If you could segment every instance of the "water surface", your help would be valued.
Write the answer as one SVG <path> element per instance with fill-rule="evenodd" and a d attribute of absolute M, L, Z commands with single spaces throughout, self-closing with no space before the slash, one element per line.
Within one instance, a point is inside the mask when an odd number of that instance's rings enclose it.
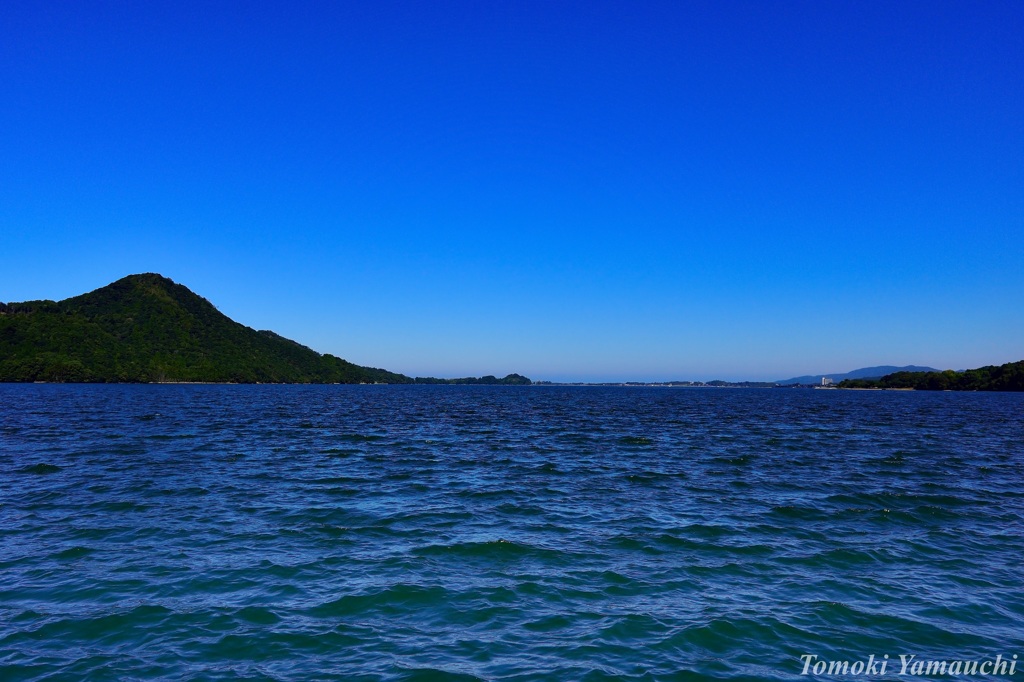
<path fill-rule="evenodd" d="M 801 654 L 852 660 L 902 653 L 941 659 L 1024 655 L 1021 558 L 1024 554 L 1024 395 L 998 394 L 696 389 L 435 386 L 118 386 L 0 385 L 0 678 L 7 680 L 79 679 L 428 680 L 570 680 L 801 679 Z"/>

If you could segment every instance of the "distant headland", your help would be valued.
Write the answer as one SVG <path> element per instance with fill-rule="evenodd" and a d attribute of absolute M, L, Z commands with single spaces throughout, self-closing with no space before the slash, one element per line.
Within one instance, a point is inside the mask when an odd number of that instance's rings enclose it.
<path fill-rule="evenodd" d="M 533 385 L 544 386 L 607 386 L 665 388 L 709 388 L 848 389 L 958 391 L 1024 391 L 1024 360 L 1000 365 L 960 371 L 947 370 L 942 371 L 916 366 L 899 367 L 885 366 L 862 368 L 850 372 L 827 375 L 809 375 L 776 382 L 736 381 L 668 381 L 640 382 L 636 381 L 592 383 L 536 381 Z"/>
<path fill-rule="evenodd" d="M 900 371 L 875 379 L 845 379 L 837 384 L 837 388 L 862 389 L 895 389 L 971 391 L 1024 391 L 1024 360 L 996 366 L 989 366 L 961 371 Z"/>
<path fill-rule="evenodd" d="M 754 388 L 818 387 L 861 389 L 965 390 L 970 391 L 1024 391 L 1024 361 L 955 372 L 917 366 L 877 366 L 831 375 L 809 375 L 776 382 L 678 381 L 587 384 L 534 381 L 519 374 L 458 378 L 412 377 L 382 369 L 357 365 L 330 354 L 323 354 L 270 331 L 258 331 L 231 320 L 206 299 L 158 273 L 130 275 L 95 291 L 60 301 L 41 300 L 16 303 L 0 303 L 0 382 L 133 383 L 239 383 L 568 385 Z"/>
<path fill-rule="evenodd" d="M 269 331 L 258 331 L 229 319 L 207 300 L 158 273 L 131 275 L 92 292 L 57 302 L 45 300 L 0 304 L 0 382 L 199 383 L 389 383 L 530 385 L 531 380 L 518 374 L 451 379 L 412 377 L 382 369 L 357 365 L 329 354 L 323 354 Z"/>

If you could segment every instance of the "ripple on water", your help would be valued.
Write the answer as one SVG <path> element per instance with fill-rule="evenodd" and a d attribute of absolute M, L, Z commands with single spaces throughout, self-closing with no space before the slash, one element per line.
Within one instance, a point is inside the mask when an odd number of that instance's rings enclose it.
<path fill-rule="evenodd" d="M 62 467 L 47 463 L 36 463 L 38 464 L 27 465 L 17 470 L 20 473 L 25 474 L 42 475 L 58 473 L 62 470 Z"/>
<path fill-rule="evenodd" d="M 0 386 L 0 525 L 0 679 L 535 680 L 797 679 L 802 652 L 852 659 L 866 653 L 981 658 L 1024 650 L 1021 581 L 1024 460 L 1021 396 L 630 388 L 363 386 Z"/>

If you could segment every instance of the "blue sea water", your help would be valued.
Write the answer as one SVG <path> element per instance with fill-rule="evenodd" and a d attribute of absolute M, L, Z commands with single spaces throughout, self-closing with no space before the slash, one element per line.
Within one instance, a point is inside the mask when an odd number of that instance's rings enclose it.
<path fill-rule="evenodd" d="M 0 680 L 802 680 L 803 654 L 851 662 L 890 655 L 886 678 L 899 679 L 899 654 L 942 660 L 1024 657 L 1024 395 L 790 390 L 434 386 L 143 386 L 0 385 Z"/>

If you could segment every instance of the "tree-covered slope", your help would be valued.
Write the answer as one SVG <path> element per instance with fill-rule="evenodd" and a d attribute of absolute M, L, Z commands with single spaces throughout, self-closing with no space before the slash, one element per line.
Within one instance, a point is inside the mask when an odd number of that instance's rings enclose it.
<path fill-rule="evenodd" d="M 841 382 L 838 388 L 874 388 L 934 390 L 987 391 L 1024 391 L 1024 360 L 997 366 L 989 366 L 958 372 L 952 371 L 912 372 L 902 371 L 887 375 L 877 380 L 852 379 Z"/>
<path fill-rule="evenodd" d="M 361 367 L 330 355 L 324 355 L 268 331 L 257 331 L 230 320 L 205 299 L 159 274 L 131 275 L 95 291 L 59 302 L 46 301 L 0 304 L 0 381 L 148 382 L 152 381 L 410 383 L 409 377 L 379 369 Z"/>

